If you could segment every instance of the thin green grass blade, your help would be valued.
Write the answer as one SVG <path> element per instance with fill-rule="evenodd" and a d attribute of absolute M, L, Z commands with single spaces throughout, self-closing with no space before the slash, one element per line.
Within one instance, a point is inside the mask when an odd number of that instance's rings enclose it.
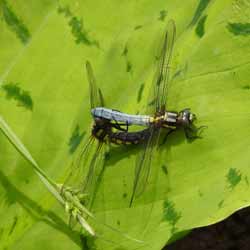
<path fill-rule="evenodd" d="M 59 185 L 53 182 L 44 172 L 39 166 L 33 158 L 30 153 L 13 131 L 11 129 L 2 117 L 0 115 L 0 129 L 13 146 L 17 149 L 22 156 L 29 162 L 40 179 L 44 184 L 51 194 L 53 194 L 56 199 L 57 199 L 64 207 L 66 202 L 68 202 L 67 196 L 65 200 L 60 192 L 61 188 L 61 185 Z M 84 207 L 79 203 L 77 201 L 76 202 L 74 197 L 69 197 L 71 198 L 70 200 L 73 204 L 74 207 L 77 202 L 76 206 L 80 209 L 75 210 L 75 216 L 74 216 L 86 231 L 90 233 L 91 235 L 95 236 L 95 232 L 92 228 L 83 217 L 85 215 L 92 216 L 90 217 L 94 218 L 94 215 L 91 213 Z"/>
<path fill-rule="evenodd" d="M 13 131 L 11 129 L 5 121 L 1 115 L 0 117 L 0 128 L 1 130 L 9 141 L 18 151 L 31 165 L 36 173 L 47 188 L 56 198 L 59 201 L 63 204 L 64 204 L 64 202 L 61 196 L 58 192 L 56 188 L 56 184 L 48 177 L 33 158 L 30 153 Z"/>

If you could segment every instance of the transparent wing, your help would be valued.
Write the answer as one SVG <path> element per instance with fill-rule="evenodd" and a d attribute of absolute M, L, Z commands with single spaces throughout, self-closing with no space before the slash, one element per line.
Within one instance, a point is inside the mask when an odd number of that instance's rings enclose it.
<path fill-rule="evenodd" d="M 70 226 L 72 227 L 76 225 L 76 219 L 74 211 L 77 211 L 83 218 L 87 222 L 85 223 L 94 230 L 96 237 L 109 243 L 119 245 L 123 241 L 128 240 L 128 239 L 135 242 L 142 243 L 140 240 L 134 238 L 122 231 L 116 229 L 116 225 L 112 225 L 108 224 L 100 218 L 93 214 L 91 211 L 92 206 L 96 197 L 96 195 L 104 173 L 104 161 L 106 150 L 106 145 L 97 141 L 97 140 L 92 137 L 90 137 L 79 152 L 76 160 L 72 166 L 70 173 L 64 184 L 62 191 L 68 190 L 71 194 L 78 197 L 74 197 L 75 203 L 71 202 L 69 208 L 71 212 L 69 213 L 70 217 Z"/>
<path fill-rule="evenodd" d="M 84 197 L 83 202 L 86 207 L 91 207 L 95 197 L 95 193 L 97 192 L 98 184 L 101 180 L 101 177 L 104 171 L 104 151 L 105 145 L 92 137 L 90 137 L 77 155 L 71 166 L 69 174 L 64 182 L 63 187 L 68 189 L 69 188 L 76 194 L 78 194 Z"/>
<path fill-rule="evenodd" d="M 104 101 L 103 96 L 101 90 L 97 87 L 96 82 L 93 71 L 92 67 L 89 61 L 86 61 L 86 66 L 87 76 L 89 84 L 90 94 L 90 101 L 91 109 L 97 107 L 103 107 L 104 105 Z"/>
<path fill-rule="evenodd" d="M 90 151 L 91 153 L 94 149 L 96 143 L 93 137 L 91 135 L 86 141 L 80 144 L 78 148 L 79 148 L 78 152 L 76 152 L 76 157 L 73 161 L 70 167 L 69 172 L 65 180 L 63 185 L 65 186 L 75 188 L 73 189 L 78 190 L 82 189 L 82 182 L 84 177 L 82 174 L 82 172 L 86 171 L 87 165 L 89 160 L 88 159 L 90 155 Z"/>
<path fill-rule="evenodd" d="M 163 42 L 158 53 L 157 57 L 158 63 L 156 72 L 155 77 L 153 83 L 153 97 L 149 98 L 149 101 L 147 110 L 147 114 L 155 114 L 160 111 L 165 111 L 166 105 L 167 86 L 169 79 L 169 65 L 171 60 L 175 37 L 176 33 L 176 29 L 174 21 L 170 20 L 167 25 L 166 31 L 164 35 Z M 130 205 L 132 205 L 134 198 L 140 195 L 145 189 L 147 185 L 151 169 L 151 163 L 153 154 L 157 147 L 158 142 L 160 133 L 160 129 L 152 125 L 148 130 L 149 135 L 146 143 L 143 149 L 139 154 L 137 159 L 133 189 L 131 198 Z M 157 172 L 157 169 L 154 170 Z"/>
<path fill-rule="evenodd" d="M 95 198 L 100 182 L 101 182 L 104 171 L 104 165 L 105 145 L 99 141 L 89 163 L 88 170 L 86 174 L 86 178 L 83 180 L 82 191 L 81 189 L 82 192 L 87 194 L 88 196 L 88 207 L 91 208 Z"/>
<path fill-rule="evenodd" d="M 160 129 L 156 129 L 153 127 L 149 127 L 151 128 L 145 129 L 146 134 L 147 132 L 148 134 L 148 139 L 145 145 L 143 145 L 143 148 L 139 153 L 137 157 L 136 164 L 134 182 L 131 198 L 130 202 L 130 206 L 131 206 L 135 198 L 139 196 L 139 195 L 143 193 L 147 185 L 151 167 L 151 160 L 157 145 L 159 139 Z"/>
<path fill-rule="evenodd" d="M 176 33 L 176 28 L 174 20 L 170 20 L 167 25 L 166 31 L 164 34 L 163 41 L 157 54 L 156 60 L 158 61 L 157 64 L 157 68 L 153 82 L 152 93 L 153 93 L 153 97 L 151 97 L 148 103 L 148 108 L 147 112 L 150 114 L 151 113 L 155 113 L 161 111 L 165 111 L 166 109 L 167 94 L 167 90 L 169 79 L 170 66 L 169 66 L 171 61 L 174 44 Z"/>
<path fill-rule="evenodd" d="M 166 107 L 167 95 L 167 89 L 169 85 L 169 80 L 170 66 L 173 50 L 176 33 L 176 28 L 175 24 L 173 20 L 170 20 L 167 27 L 167 31 L 165 35 L 164 43 L 163 48 L 163 54 L 165 54 L 164 62 L 162 62 L 162 68 L 161 78 L 162 80 L 158 88 L 159 89 L 157 93 L 159 94 L 159 96 L 158 100 L 160 100 L 160 102 L 156 108 L 165 111 Z"/>

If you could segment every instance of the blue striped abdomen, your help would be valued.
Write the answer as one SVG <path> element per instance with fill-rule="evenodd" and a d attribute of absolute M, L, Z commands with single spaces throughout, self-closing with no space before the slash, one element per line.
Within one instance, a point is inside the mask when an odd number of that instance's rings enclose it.
<path fill-rule="evenodd" d="M 110 120 L 116 121 L 118 122 L 122 122 L 129 125 L 133 124 L 134 125 L 148 126 L 150 123 L 150 116 L 146 115 L 132 115 L 128 114 L 115 110 L 102 107 L 98 107 L 93 109 L 92 108 L 91 112 L 94 118 L 95 117 L 104 118 Z"/>

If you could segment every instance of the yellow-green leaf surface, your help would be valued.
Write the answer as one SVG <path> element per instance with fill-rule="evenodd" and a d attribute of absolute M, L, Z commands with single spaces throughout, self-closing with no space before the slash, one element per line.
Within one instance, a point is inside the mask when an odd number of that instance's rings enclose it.
<path fill-rule="evenodd" d="M 103 250 L 160 249 L 178 233 L 196 227 L 210 224 L 222 219 L 241 207 L 249 205 L 249 145 L 250 123 L 249 109 L 250 101 L 249 63 L 250 47 L 250 4 L 249 0 L 219 1 L 202 0 L 172 1 L 116 1 L 112 0 L 98 1 L 16 1 L 0 0 L 0 105 L 1 114 L 29 150 L 33 157 L 50 177 L 57 181 L 62 181 L 80 143 L 90 135 L 91 123 L 87 77 L 84 66 L 87 59 L 91 62 L 99 86 L 102 90 L 108 107 L 131 113 L 143 112 L 155 69 L 155 54 L 168 20 L 174 18 L 177 28 L 177 36 L 171 68 L 171 83 L 168 90 L 168 109 L 179 110 L 188 107 L 198 116 L 198 125 L 208 126 L 202 133 L 203 138 L 189 143 L 182 132 L 173 133 L 155 155 L 151 169 L 159 169 L 157 182 L 149 185 L 144 194 L 129 209 L 129 202 L 132 189 L 137 148 L 111 148 L 105 171 L 92 209 L 98 219 L 145 242 L 139 243 L 118 236 L 106 228 L 105 239 L 80 238 L 79 232 L 68 229 L 66 216 L 62 208 L 47 191 L 29 166 L 2 134 L 0 142 L 1 162 L 0 175 L 0 249 L 99 249 Z M 162 194 L 152 202 L 153 190 Z"/>

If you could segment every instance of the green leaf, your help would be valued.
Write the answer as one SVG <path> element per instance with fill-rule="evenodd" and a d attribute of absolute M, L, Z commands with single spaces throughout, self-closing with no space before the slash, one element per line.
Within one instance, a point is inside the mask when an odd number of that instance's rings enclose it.
<path fill-rule="evenodd" d="M 247 1 L 186 1 L 181 4 L 173 1 L 89 1 L 14 1 L 1 0 L 0 5 L 1 52 L 0 69 L 0 103 L 0 112 L 47 174 L 58 182 L 62 181 L 81 145 L 90 134 L 92 121 L 90 113 L 87 77 L 84 67 L 86 60 L 91 61 L 98 84 L 104 95 L 106 106 L 129 113 L 143 113 L 155 69 L 155 55 L 167 21 L 171 18 L 175 20 L 177 28 L 177 37 L 172 61 L 168 100 L 168 109 L 177 111 L 188 107 L 197 115 L 197 126 L 208 126 L 203 131 L 201 139 L 188 143 L 182 131 L 171 134 L 166 143 L 160 147 L 153 159 L 152 170 L 158 169 L 157 183 L 150 183 L 143 195 L 136 200 L 133 208 L 128 208 L 133 182 L 136 155 L 140 149 L 133 147 L 111 147 L 110 154 L 92 211 L 99 220 L 136 238 L 144 240 L 144 245 L 114 235 L 109 229 L 104 229 L 105 238 L 95 240 L 84 237 L 80 239 L 79 234 L 68 229 L 64 211 L 46 191 L 28 165 L 2 137 L 0 143 L 1 160 L 0 185 L 0 216 L 1 220 L 0 233 L 2 248 L 17 249 L 124 249 L 161 249 L 171 238 L 183 231 L 217 222 L 241 207 L 249 206 L 249 180 L 248 153 L 250 149 L 248 137 L 249 129 L 250 82 L 249 75 L 249 18 L 250 10 Z M 157 199 L 151 204 L 155 189 Z"/>
<path fill-rule="evenodd" d="M 17 149 L 24 158 L 31 164 L 34 171 L 51 194 L 53 194 L 55 197 L 61 204 L 66 206 L 67 202 L 72 204 L 72 210 L 74 213 L 74 218 L 78 220 L 81 226 L 88 232 L 92 235 L 96 235 L 94 231 L 91 227 L 86 221 L 82 215 L 86 215 L 90 217 L 94 217 L 84 206 L 76 204 L 79 203 L 77 197 L 73 195 L 66 187 L 63 188 L 48 177 L 39 166 L 25 147 L 0 115 L 0 129 L 13 146 Z M 13 229 L 16 224 L 17 218 L 10 231 L 12 233 Z M 69 211 L 70 215 L 72 213 Z"/>

